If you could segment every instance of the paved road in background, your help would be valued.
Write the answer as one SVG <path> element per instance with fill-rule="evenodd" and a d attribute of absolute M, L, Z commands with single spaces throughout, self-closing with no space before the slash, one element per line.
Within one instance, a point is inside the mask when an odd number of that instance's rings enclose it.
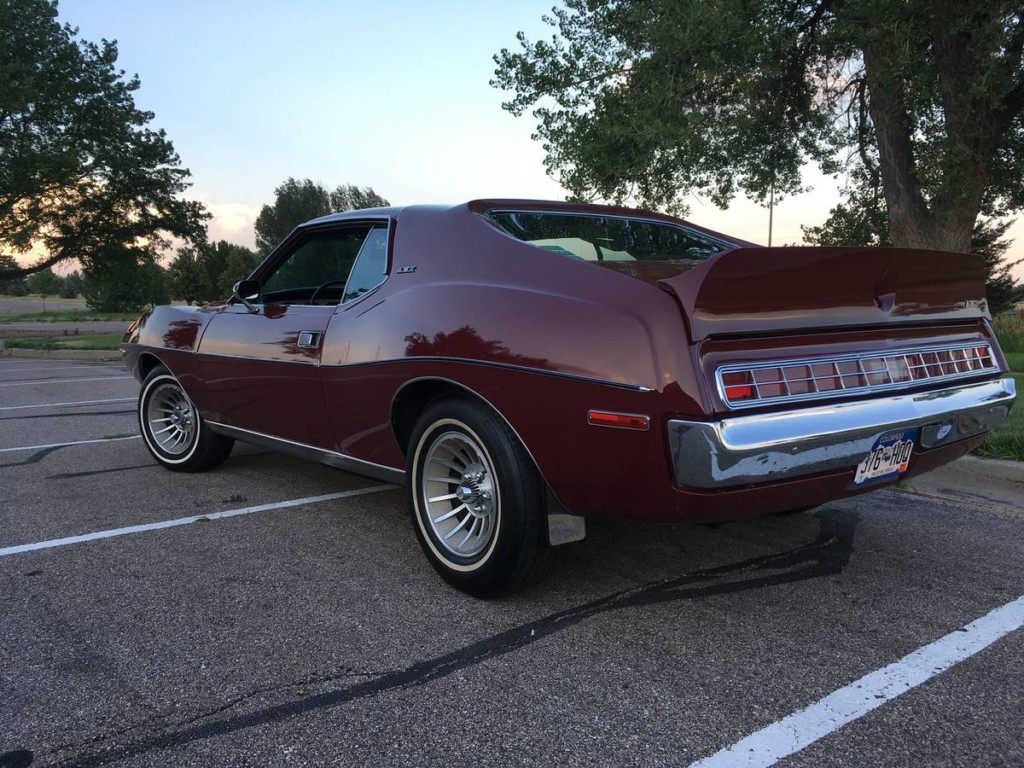
<path fill-rule="evenodd" d="M 0 297 L 0 311 L 27 312 L 40 312 L 45 310 L 66 309 L 84 309 L 82 301 L 68 300 L 57 298 L 48 298 L 44 301 L 40 299 L 28 298 L 19 298 L 15 299 Z"/>
<path fill-rule="evenodd" d="M 96 334 L 123 333 L 130 323 L 126 321 L 97 321 L 75 322 L 26 322 L 4 323 L 0 315 L 0 335 L 8 337 L 17 337 L 21 335 L 67 335 L 72 334 L 76 331 L 80 334 Z"/>
<path fill-rule="evenodd" d="M 454 592 L 435 575 L 418 549 L 399 491 L 343 472 L 240 445 L 224 467 L 204 475 L 173 474 L 154 465 L 138 438 L 133 405 L 139 386 L 117 365 L 0 359 L 0 766 L 90 766 L 688 766 L 852 684 L 843 701 L 876 696 L 880 705 L 777 763 L 786 766 L 1024 766 L 1024 630 L 1009 630 L 946 671 L 938 660 L 922 671 L 924 684 L 880 694 L 858 692 L 858 681 L 943 637 L 969 644 L 978 634 L 970 623 L 1024 596 L 1024 512 L 1011 506 L 953 502 L 889 489 L 798 515 L 767 517 L 714 527 L 592 521 L 585 541 L 562 549 L 547 580 L 525 595 L 485 603 Z"/>

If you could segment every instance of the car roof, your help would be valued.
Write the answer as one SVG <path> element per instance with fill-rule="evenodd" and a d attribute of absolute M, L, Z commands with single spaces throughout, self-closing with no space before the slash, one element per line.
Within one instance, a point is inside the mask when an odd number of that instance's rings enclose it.
<path fill-rule="evenodd" d="M 709 229 L 680 218 L 661 213 L 636 208 L 562 201 L 512 198 L 483 198 L 457 204 L 420 204 L 405 206 L 395 206 L 360 209 L 326 215 L 300 224 L 297 229 L 343 221 L 370 218 L 384 218 L 399 219 L 405 210 L 445 212 L 455 209 L 467 209 L 479 213 L 500 209 L 518 209 L 560 211 L 583 213 L 603 214 L 611 216 L 634 217 L 659 220 L 684 225 L 704 233 L 747 247 L 762 247 L 755 243 L 749 242 L 728 234 Z"/>

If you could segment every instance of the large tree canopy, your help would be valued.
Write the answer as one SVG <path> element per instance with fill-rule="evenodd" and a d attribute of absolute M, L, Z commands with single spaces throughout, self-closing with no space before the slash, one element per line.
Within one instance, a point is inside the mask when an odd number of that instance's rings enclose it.
<path fill-rule="evenodd" d="M 516 116 L 533 107 L 548 167 L 576 197 L 633 200 L 643 205 L 680 210 L 683 194 L 702 192 L 724 207 L 739 189 L 763 201 L 771 190 L 794 193 L 801 187 L 801 168 L 810 160 L 832 173 L 852 158 L 881 181 L 891 242 L 897 245 L 968 251 L 975 222 L 983 208 L 999 216 L 1024 207 L 1024 32 L 1020 0 L 816 0 L 568 0 L 546 20 L 558 30 L 549 40 L 531 41 L 519 33 L 520 51 L 498 53 L 495 85 L 515 94 L 504 106 Z"/>
<path fill-rule="evenodd" d="M 275 200 L 273 204 L 263 206 L 255 222 L 256 244 L 261 253 L 267 254 L 282 241 L 297 225 L 314 218 L 337 212 L 390 205 L 388 201 L 379 195 L 370 187 L 361 188 L 353 185 L 341 185 L 331 193 L 323 186 L 307 178 L 301 181 L 290 177 L 274 190 Z"/>
<path fill-rule="evenodd" d="M 139 245 L 150 250 L 165 246 L 170 236 L 188 239 L 201 235 L 206 214 L 200 204 L 180 199 L 189 175 L 162 130 L 147 128 L 154 114 L 137 109 L 132 95 L 139 87 L 138 77 L 127 78 L 116 66 L 117 46 L 108 40 L 97 44 L 76 39 L 77 30 L 58 21 L 56 0 L 0 0 L 0 252 L 9 255 L 34 251 L 43 254 L 33 266 L 0 274 L 0 278 L 40 271 L 65 260 L 78 259 L 88 270 L 96 263 Z"/>

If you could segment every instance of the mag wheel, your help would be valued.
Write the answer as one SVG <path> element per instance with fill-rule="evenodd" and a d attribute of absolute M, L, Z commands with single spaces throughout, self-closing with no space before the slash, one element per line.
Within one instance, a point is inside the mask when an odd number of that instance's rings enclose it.
<path fill-rule="evenodd" d="M 538 578 L 547 562 L 549 551 L 546 536 L 543 483 L 533 462 L 509 427 L 484 406 L 462 398 L 446 398 L 429 405 L 414 429 L 408 452 L 410 470 L 408 501 L 417 538 L 436 571 L 456 588 L 479 597 L 499 596 L 522 589 Z"/>
<path fill-rule="evenodd" d="M 233 440 L 212 433 L 206 428 L 200 415 L 178 382 L 163 365 L 154 368 L 145 378 L 139 400 L 138 413 L 141 433 L 152 456 L 163 466 L 174 471 L 195 472 L 207 470 L 217 466 L 227 459 L 233 447 Z"/>

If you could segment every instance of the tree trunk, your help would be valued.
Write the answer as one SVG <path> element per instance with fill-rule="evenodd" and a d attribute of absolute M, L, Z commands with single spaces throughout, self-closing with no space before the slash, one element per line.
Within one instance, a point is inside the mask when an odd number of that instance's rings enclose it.
<path fill-rule="evenodd" d="M 913 146 L 911 121 L 903 98 L 901 77 L 891 70 L 885 41 L 879 40 L 864 46 L 864 60 L 869 92 L 869 110 L 876 132 L 883 189 L 886 201 L 892 245 L 900 247 L 968 252 L 974 223 L 979 211 L 962 200 L 941 212 L 931 210 L 921 192 Z"/>

